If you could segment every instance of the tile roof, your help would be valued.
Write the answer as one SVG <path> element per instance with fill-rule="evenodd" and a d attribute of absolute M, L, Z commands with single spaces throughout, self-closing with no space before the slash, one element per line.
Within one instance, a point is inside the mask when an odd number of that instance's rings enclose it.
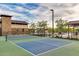
<path fill-rule="evenodd" d="M 27 25 L 29 23 L 25 21 L 13 20 L 11 20 L 11 23 L 14 24 L 20 24 Z M 1 24 L 1 19 L 0 22 Z"/>

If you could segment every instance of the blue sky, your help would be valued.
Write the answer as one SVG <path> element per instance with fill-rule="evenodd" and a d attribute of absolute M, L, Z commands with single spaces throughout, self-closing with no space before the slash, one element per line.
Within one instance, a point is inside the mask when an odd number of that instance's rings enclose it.
<path fill-rule="evenodd" d="M 19 19 L 20 20 L 19 18 L 21 18 L 22 16 L 25 16 L 28 17 L 26 18 L 27 19 L 27 18 L 31 18 L 35 16 L 28 11 L 33 10 L 35 9 L 38 8 L 38 4 L 35 5 L 35 4 L 31 4 L 29 5 L 29 4 L 16 4 L 16 3 L 12 3 L 12 4 L 0 4 L 0 9 L 5 10 L 5 11 L 13 12 L 13 13 L 17 13 L 17 15 L 14 15 L 13 18 L 16 17 L 16 19 Z M 22 16 L 20 16 L 18 14 L 22 14 Z M 9 13 L 8 13 L 9 14 Z M 22 20 L 22 19 L 21 20 Z"/>
<path fill-rule="evenodd" d="M 32 22 L 34 20 L 37 19 L 37 17 L 39 17 L 41 15 L 38 12 L 44 12 L 47 8 L 41 5 L 39 3 L 3 3 L 3 4 L 0 4 L 0 11 L 1 11 L 1 14 L 8 14 L 8 15 L 12 15 L 13 17 L 12 17 L 13 20 L 26 20 Z M 36 11 L 38 10 L 38 12 L 35 12 Z M 34 13 L 35 12 L 35 13 Z"/>
<path fill-rule="evenodd" d="M 52 22 L 51 24 L 51 13 L 50 9 L 54 9 L 54 19 L 56 20 L 60 18 L 64 19 L 65 20 L 69 20 L 67 21 L 72 20 L 79 20 L 79 9 L 78 11 L 79 7 L 79 4 L 77 3 L 0 3 L 0 14 L 12 15 L 12 17 L 13 15 L 12 20 L 16 20 L 27 21 L 30 22 L 28 23 L 35 22 L 43 20 L 47 20 L 48 21 L 48 25 L 51 26 Z"/>

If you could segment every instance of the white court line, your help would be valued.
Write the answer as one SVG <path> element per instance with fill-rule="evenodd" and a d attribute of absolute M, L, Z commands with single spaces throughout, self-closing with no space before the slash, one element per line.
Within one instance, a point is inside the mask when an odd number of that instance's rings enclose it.
<path fill-rule="evenodd" d="M 29 51 L 25 49 L 14 43 L 10 41 L 8 41 L 18 47 L 31 54 L 34 56 L 36 56 L 36 55 Z"/>
<path fill-rule="evenodd" d="M 63 46 L 57 48 L 51 49 L 45 52 L 37 54 L 37 56 L 41 56 L 43 54 L 56 50 L 62 48 L 66 46 L 72 45 L 74 43 L 69 43 L 71 44 L 67 44 Z"/>

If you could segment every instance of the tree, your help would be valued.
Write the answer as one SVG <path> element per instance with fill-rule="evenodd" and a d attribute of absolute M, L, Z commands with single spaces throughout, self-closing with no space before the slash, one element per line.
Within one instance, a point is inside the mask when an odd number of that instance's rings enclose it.
<path fill-rule="evenodd" d="M 44 34 L 45 37 L 45 31 L 47 27 L 47 21 L 43 21 L 45 20 L 41 21 L 38 21 L 37 23 L 38 31 L 37 29 L 38 33 L 43 34 Z"/>
<path fill-rule="evenodd" d="M 58 19 L 60 20 L 56 20 L 57 26 L 56 24 L 57 28 L 57 32 L 58 30 L 59 36 L 60 34 L 62 38 L 62 32 L 64 32 L 67 26 L 68 22 L 66 20 L 62 20 L 62 18 Z"/>
<path fill-rule="evenodd" d="M 48 30 L 49 33 L 52 33 L 52 28 L 49 27 Z"/>
<path fill-rule="evenodd" d="M 30 27 L 30 31 L 33 35 L 35 32 L 36 27 L 35 23 L 31 23 Z"/>

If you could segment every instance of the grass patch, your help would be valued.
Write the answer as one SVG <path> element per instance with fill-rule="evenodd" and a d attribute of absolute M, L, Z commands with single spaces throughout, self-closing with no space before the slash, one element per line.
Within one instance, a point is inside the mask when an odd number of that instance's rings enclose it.
<path fill-rule="evenodd" d="M 26 51 L 25 51 L 22 49 L 13 44 L 8 41 L 9 42 L 1 41 L 0 42 L 0 56 L 31 56 L 31 54 Z"/>

